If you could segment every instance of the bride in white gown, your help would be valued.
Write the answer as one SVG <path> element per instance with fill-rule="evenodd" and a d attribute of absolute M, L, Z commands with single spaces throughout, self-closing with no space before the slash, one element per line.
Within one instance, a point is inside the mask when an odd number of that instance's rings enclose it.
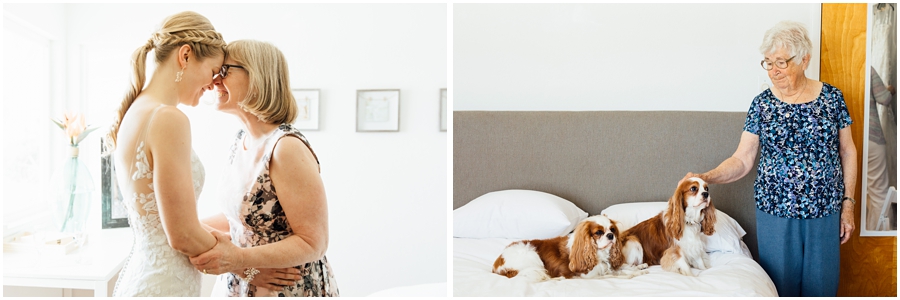
<path fill-rule="evenodd" d="M 204 178 L 203 168 L 191 147 L 190 125 L 186 115 L 177 108 L 178 104 L 196 106 L 203 92 L 211 88 L 213 77 L 219 70 L 224 60 L 224 40 L 205 17 L 193 12 L 183 12 L 166 18 L 146 44 L 135 51 L 132 58 L 134 69 L 132 85 L 118 112 L 118 118 L 107 138 L 109 149 L 114 149 L 115 165 L 117 177 L 134 234 L 134 245 L 114 289 L 114 296 L 200 296 L 201 275 L 190 263 L 189 258 L 207 251 L 216 245 L 216 238 L 205 229 L 198 220 L 196 203 Z M 146 58 L 152 49 L 157 67 L 144 89 Z"/>

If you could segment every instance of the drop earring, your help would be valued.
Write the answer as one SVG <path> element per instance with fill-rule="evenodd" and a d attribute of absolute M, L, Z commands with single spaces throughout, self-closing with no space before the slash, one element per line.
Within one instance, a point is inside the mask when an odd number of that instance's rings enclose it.
<path fill-rule="evenodd" d="M 176 77 L 175 82 L 178 83 L 182 81 L 182 79 L 183 73 L 186 67 L 187 61 L 187 59 L 186 58 L 185 66 L 183 66 L 182 70 L 176 73 Z"/>
<path fill-rule="evenodd" d="M 176 75 L 175 82 L 177 83 L 182 81 L 183 71 L 184 73 L 184 67 L 182 70 L 176 73 Z"/>

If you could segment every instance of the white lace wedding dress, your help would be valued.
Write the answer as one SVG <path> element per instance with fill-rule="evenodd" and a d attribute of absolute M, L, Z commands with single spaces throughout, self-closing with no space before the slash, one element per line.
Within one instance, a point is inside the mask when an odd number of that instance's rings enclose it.
<path fill-rule="evenodd" d="M 124 160 L 116 159 L 116 167 L 124 167 L 119 170 L 133 170 L 123 174 L 119 173 L 117 178 L 123 195 L 133 195 L 123 200 L 128 212 L 129 223 L 134 232 L 134 242 L 131 253 L 119 275 L 113 294 L 113 296 L 200 296 L 201 274 L 193 266 L 186 255 L 177 251 L 170 246 L 160 220 L 157 203 L 153 189 L 153 174 L 146 155 L 142 140 L 135 149 L 135 160 L 127 169 Z M 195 201 L 199 198 L 205 175 L 204 169 L 196 154 L 191 150 L 191 164 Z"/>

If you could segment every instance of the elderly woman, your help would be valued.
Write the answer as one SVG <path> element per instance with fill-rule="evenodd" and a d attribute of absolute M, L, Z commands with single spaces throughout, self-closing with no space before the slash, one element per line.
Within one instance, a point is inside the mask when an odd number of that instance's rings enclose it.
<path fill-rule="evenodd" d="M 338 296 L 338 289 L 330 265 L 325 257 L 328 240 L 327 207 L 323 183 L 320 177 L 318 160 L 305 137 L 296 129 L 290 125 L 296 117 L 298 109 L 290 89 L 287 64 L 281 51 L 269 43 L 249 40 L 238 40 L 227 45 L 224 63 L 214 82 L 218 93 L 217 110 L 237 116 L 246 128 L 239 131 L 231 149 L 230 168 L 222 185 L 224 214 L 207 219 L 203 222 L 217 231 L 230 231 L 231 244 L 227 235 L 215 234 L 220 241 L 214 249 L 190 259 L 195 267 L 205 273 L 221 274 L 218 286 L 225 286 L 227 296 Z"/>
<path fill-rule="evenodd" d="M 702 174 L 687 173 L 686 177 L 698 176 L 711 183 L 730 183 L 746 175 L 751 169 L 756 156 L 761 154 L 754 186 L 760 264 L 772 279 L 780 296 L 836 296 L 840 264 L 839 246 L 849 240 L 854 230 L 854 191 L 857 173 L 856 153 L 849 126 L 851 122 L 841 91 L 828 84 L 807 78 L 804 73 L 810 62 L 811 43 L 806 29 L 800 23 L 785 21 L 766 31 L 760 51 L 765 57 L 761 64 L 774 85 L 756 96 L 751 103 L 738 147 L 735 153 L 714 169 Z"/>

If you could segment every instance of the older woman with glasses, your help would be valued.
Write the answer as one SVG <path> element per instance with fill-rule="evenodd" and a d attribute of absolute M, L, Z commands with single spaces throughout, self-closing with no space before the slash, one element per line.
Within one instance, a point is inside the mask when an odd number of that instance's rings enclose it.
<path fill-rule="evenodd" d="M 190 259 L 195 267 L 205 273 L 221 274 L 218 285 L 229 296 L 338 296 L 338 289 L 331 266 L 325 256 L 328 243 L 328 219 L 327 204 L 317 156 L 302 133 L 290 125 L 297 116 L 298 107 L 291 93 L 287 63 L 281 51 L 271 44 L 252 40 L 238 40 L 227 45 L 224 63 L 219 73 L 213 81 L 218 93 L 217 110 L 236 116 L 245 126 L 238 133 L 232 147 L 228 170 L 221 188 L 223 214 L 203 220 L 215 234 L 219 242 L 214 249 Z M 229 236 L 218 232 L 231 232 Z"/>
<path fill-rule="evenodd" d="M 715 184 L 732 182 L 740 179 L 752 169 L 755 158 L 759 155 L 754 196 L 756 203 L 757 234 L 760 264 L 772 279 L 780 296 L 836 296 L 840 265 L 839 245 L 848 241 L 854 230 L 854 192 L 857 173 L 856 152 L 849 125 L 852 123 L 841 91 L 831 85 L 806 77 L 804 73 L 810 62 L 811 43 L 806 29 L 798 22 L 782 21 L 766 32 L 760 50 L 764 57 L 761 63 L 774 86 L 757 95 L 751 103 L 738 147 L 735 153 L 714 169 L 702 174 L 688 173 L 685 178 L 696 176 Z"/>

